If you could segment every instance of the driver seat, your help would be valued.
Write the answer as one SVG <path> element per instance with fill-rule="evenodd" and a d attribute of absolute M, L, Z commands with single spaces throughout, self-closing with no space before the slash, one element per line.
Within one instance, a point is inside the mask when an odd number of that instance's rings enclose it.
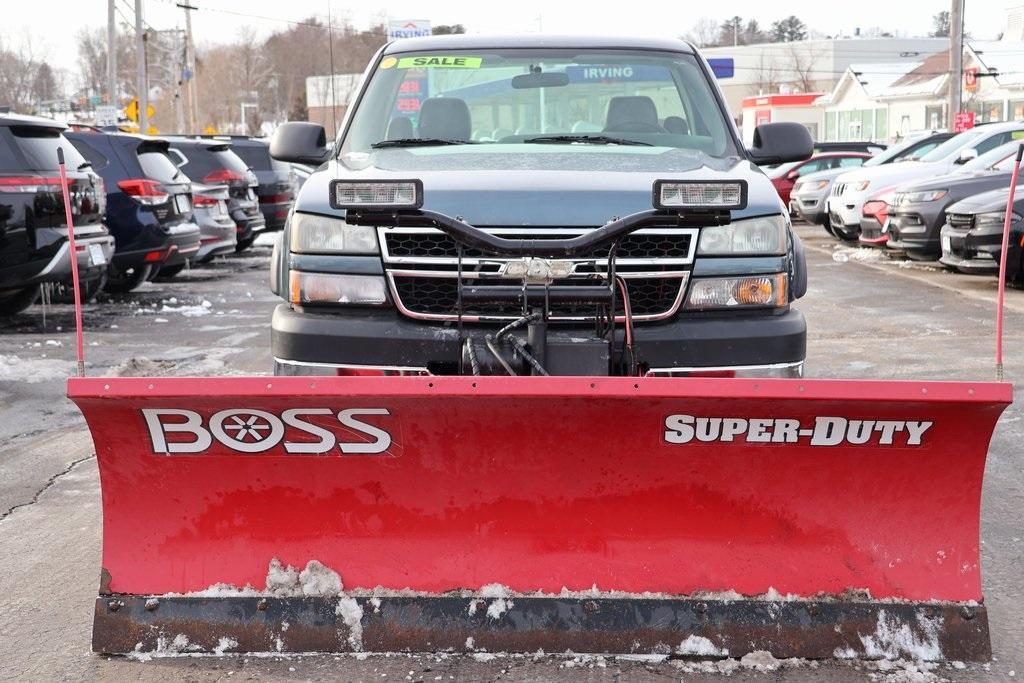
<path fill-rule="evenodd" d="M 651 98 L 647 96 L 616 96 L 609 100 L 606 120 L 605 131 L 629 131 L 636 132 L 661 130 L 658 119 L 656 106 Z"/>

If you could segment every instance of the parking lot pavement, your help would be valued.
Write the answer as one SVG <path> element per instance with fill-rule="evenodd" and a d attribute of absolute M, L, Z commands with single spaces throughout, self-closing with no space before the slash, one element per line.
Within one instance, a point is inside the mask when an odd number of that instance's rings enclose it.
<path fill-rule="evenodd" d="M 75 408 L 63 398 L 64 378 L 73 368 L 72 315 L 67 305 L 48 309 L 45 322 L 38 306 L 13 322 L 0 324 L 0 411 L 11 418 L 0 423 L 0 611 L 0 678 L 46 679 L 231 680 L 591 680 L 713 680 L 728 672 L 730 680 L 778 680 L 795 681 L 1010 680 L 1011 672 L 1024 677 L 1024 545 L 1020 511 L 1024 508 L 1024 475 L 1018 445 L 1024 438 L 1021 407 L 1013 405 L 1004 415 L 994 437 L 986 474 L 982 519 L 983 569 L 995 658 L 989 665 L 939 666 L 928 673 L 897 665 L 789 662 L 779 667 L 764 661 L 702 663 L 607 658 L 377 655 L 364 657 L 220 658 L 155 659 L 147 663 L 90 654 L 89 631 L 99 569 L 100 513 L 98 479 L 89 436 Z M 808 248 L 810 290 L 798 305 L 808 318 L 808 375 L 815 377 L 930 379 L 991 379 L 995 280 L 949 274 L 927 265 L 902 266 L 877 252 L 838 245 L 818 227 L 798 226 Z M 171 283 L 150 283 L 131 295 L 85 307 L 86 345 L 90 374 L 244 374 L 270 372 L 269 316 L 276 300 L 267 290 L 267 247 L 257 247 L 250 254 L 184 273 Z M 1009 291 L 1007 321 L 1007 378 L 1013 381 L 1024 376 L 1024 292 Z"/>

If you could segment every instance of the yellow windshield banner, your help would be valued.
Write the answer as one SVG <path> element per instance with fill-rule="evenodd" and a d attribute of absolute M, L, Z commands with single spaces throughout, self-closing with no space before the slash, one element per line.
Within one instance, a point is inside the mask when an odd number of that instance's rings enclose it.
<path fill-rule="evenodd" d="M 418 68 L 458 68 L 477 69 L 481 67 L 483 59 L 479 57 L 457 56 L 443 56 L 437 55 L 433 56 L 406 57 L 398 59 L 397 68 L 401 69 Z"/>

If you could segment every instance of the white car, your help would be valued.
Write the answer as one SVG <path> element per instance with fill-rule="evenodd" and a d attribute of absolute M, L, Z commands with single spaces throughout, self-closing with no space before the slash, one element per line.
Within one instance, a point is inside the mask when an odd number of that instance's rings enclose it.
<path fill-rule="evenodd" d="M 863 203 L 885 189 L 950 173 L 959 166 L 1003 144 L 1019 138 L 1024 139 L 1024 121 L 1009 122 L 985 124 L 956 135 L 934 149 L 919 160 L 858 169 L 838 176 L 833 183 L 831 193 L 827 201 L 827 210 L 833 232 L 844 240 L 856 240 L 859 234 Z"/>

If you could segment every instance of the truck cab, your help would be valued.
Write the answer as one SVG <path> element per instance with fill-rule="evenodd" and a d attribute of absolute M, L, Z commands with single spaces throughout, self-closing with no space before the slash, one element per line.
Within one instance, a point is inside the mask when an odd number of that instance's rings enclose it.
<path fill-rule="evenodd" d="M 536 356 L 544 355 L 544 374 L 636 375 L 801 376 L 805 354 L 806 321 L 792 304 L 807 290 L 804 254 L 779 195 L 758 165 L 807 159 L 812 151 L 811 137 L 800 124 L 781 123 L 759 126 L 751 149 L 744 149 L 708 64 L 691 44 L 679 41 L 536 36 L 501 37 L 456 35 L 402 40 L 387 45 L 374 55 L 330 153 L 324 128 L 310 123 L 284 123 L 271 142 L 271 155 L 282 161 L 319 166 L 302 187 L 273 253 L 271 288 L 285 300 L 275 310 L 271 329 L 276 371 L 281 374 L 413 373 L 418 374 L 537 374 Z"/>

